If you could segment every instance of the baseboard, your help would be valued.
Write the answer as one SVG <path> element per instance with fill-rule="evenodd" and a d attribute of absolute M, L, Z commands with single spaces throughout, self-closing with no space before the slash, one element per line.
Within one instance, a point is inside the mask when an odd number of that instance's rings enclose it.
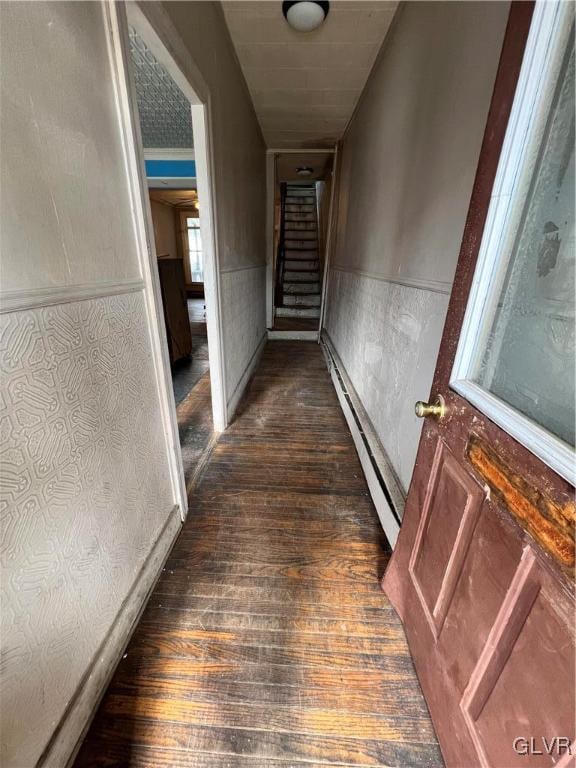
<path fill-rule="evenodd" d="M 318 341 L 319 332 L 317 331 L 280 330 L 274 330 L 270 329 L 268 332 L 268 340 L 290 340 L 313 341 Z"/>
<path fill-rule="evenodd" d="M 267 332 L 265 331 L 257 347 L 243 373 L 234 391 L 227 404 L 227 423 L 230 424 L 245 389 L 258 363 L 267 339 Z"/>
<path fill-rule="evenodd" d="M 405 496 L 366 413 L 355 391 L 327 333 L 323 331 L 321 338 L 321 343 L 333 383 L 356 448 L 372 499 L 384 531 L 392 548 L 396 543 L 404 510 Z"/>
<path fill-rule="evenodd" d="M 103 696 L 144 609 L 148 599 L 161 573 L 164 564 L 181 529 L 182 525 L 179 506 L 174 506 L 162 530 L 121 607 L 112 626 L 95 655 L 37 764 L 43 768 L 60 768 L 71 765 L 100 703 Z"/>

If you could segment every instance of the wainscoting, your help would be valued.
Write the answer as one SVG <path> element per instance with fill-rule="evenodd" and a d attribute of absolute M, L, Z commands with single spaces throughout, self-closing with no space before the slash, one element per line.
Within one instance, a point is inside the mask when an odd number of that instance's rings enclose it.
<path fill-rule="evenodd" d="M 330 272 L 327 312 L 325 326 L 333 344 L 405 492 L 409 485 L 421 431 L 421 421 L 413 414 L 414 401 L 428 398 L 449 298 L 450 284 L 402 280 L 335 267 Z"/>

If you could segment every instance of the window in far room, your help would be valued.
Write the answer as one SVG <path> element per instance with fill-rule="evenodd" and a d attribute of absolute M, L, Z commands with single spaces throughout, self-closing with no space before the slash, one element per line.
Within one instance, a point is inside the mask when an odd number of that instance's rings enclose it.
<path fill-rule="evenodd" d="M 203 283 L 204 279 L 203 274 L 203 257 L 199 218 L 183 212 L 181 215 L 181 229 L 183 236 L 183 241 L 184 252 L 188 254 L 190 267 L 191 283 Z"/>

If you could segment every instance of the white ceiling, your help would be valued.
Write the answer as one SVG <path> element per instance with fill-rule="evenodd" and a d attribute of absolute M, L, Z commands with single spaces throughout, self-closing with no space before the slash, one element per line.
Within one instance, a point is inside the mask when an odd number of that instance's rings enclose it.
<path fill-rule="evenodd" d="M 268 146 L 275 148 L 298 148 L 331 146 L 340 138 L 351 116 L 389 27 L 398 3 L 385 0 L 366 2 L 362 0 L 332 0 L 327 18 L 320 28 L 308 33 L 298 33 L 290 28 L 283 16 L 281 0 L 226 0 L 222 3 L 227 24 Z"/>
<path fill-rule="evenodd" d="M 135 83 L 143 146 L 147 148 L 193 148 L 192 122 L 190 104 L 163 65 L 156 59 L 143 40 L 134 29 L 129 28 L 130 44 L 130 62 Z"/>

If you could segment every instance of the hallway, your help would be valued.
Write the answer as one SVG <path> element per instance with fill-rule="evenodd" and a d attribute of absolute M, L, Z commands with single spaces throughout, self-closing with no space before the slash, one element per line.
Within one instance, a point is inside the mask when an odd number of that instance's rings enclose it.
<path fill-rule="evenodd" d="M 76 767 L 121 765 L 172 766 L 292 766 L 301 765 L 442 766 L 442 761 L 400 623 L 378 584 L 389 554 L 319 345 L 311 342 L 269 342 L 234 423 L 220 438 L 191 499 L 189 516 L 77 758 Z"/>

